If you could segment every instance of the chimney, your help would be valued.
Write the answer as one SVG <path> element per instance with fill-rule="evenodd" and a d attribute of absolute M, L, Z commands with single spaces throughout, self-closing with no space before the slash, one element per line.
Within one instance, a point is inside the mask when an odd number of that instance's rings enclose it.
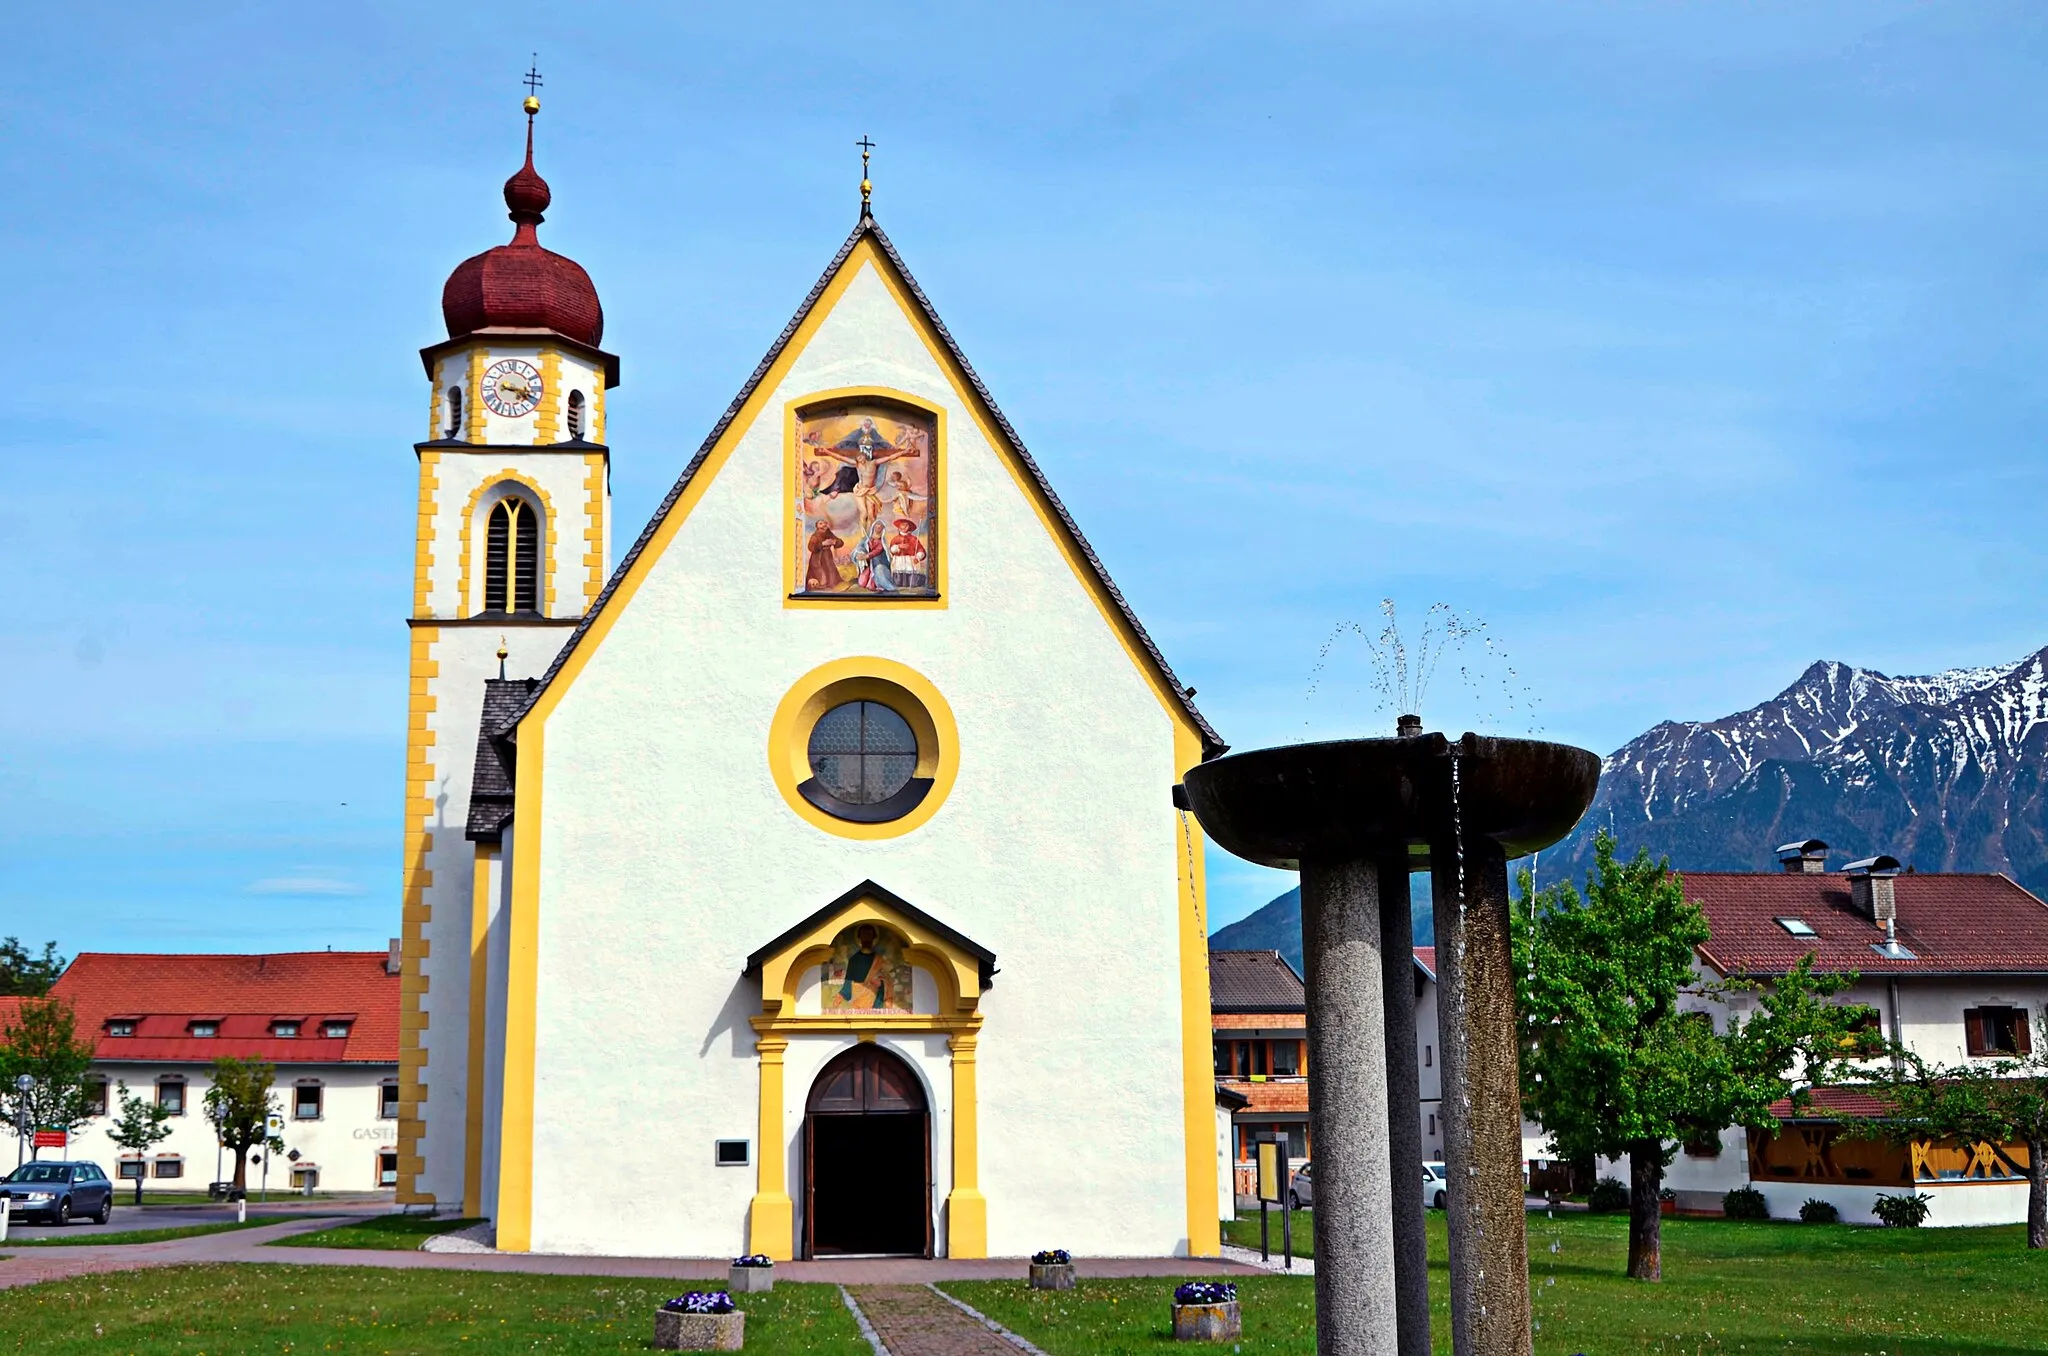
<path fill-rule="evenodd" d="M 1856 909 L 1874 922 L 1890 926 L 1895 924 L 1897 916 L 1893 878 L 1901 871 L 1898 859 L 1885 855 L 1878 855 L 1847 864 L 1843 871 L 1849 878 L 1852 903 Z"/>
<path fill-rule="evenodd" d="M 389 942 L 385 968 L 387 975 L 396 975 L 400 973 L 402 967 L 401 954 L 401 939 L 393 938 Z"/>
<path fill-rule="evenodd" d="M 1820 839 L 1807 839 L 1782 845 L 1775 850 L 1784 872 L 1792 874 L 1819 874 L 1824 872 L 1830 846 Z"/>

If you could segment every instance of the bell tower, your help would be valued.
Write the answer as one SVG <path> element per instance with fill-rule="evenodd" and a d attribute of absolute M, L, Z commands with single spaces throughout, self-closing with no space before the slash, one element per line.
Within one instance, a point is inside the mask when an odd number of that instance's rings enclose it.
<path fill-rule="evenodd" d="M 603 313 L 596 290 L 582 266 L 537 241 L 552 192 L 534 166 L 534 120 L 541 103 L 528 93 L 525 162 L 503 186 L 514 237 L 457 265 L 441 297 L 448 338 L 420 350 L 428 385 L 427 437 L 416 445 L 418 476 L 404 808 L 398 1201 L 477 1207 L 482 1153 L 479 1134 L 485 996 L 470 981 L 484 972 L 476 936 L 498 901 L 498 845 L 495 834 L 471 832 L 470 785 L 487 679 L 539 677 L 599 595 L 609 571 L 610 501 L 605 397 L 619 383 L 619 360 L 602 349 Z"/>

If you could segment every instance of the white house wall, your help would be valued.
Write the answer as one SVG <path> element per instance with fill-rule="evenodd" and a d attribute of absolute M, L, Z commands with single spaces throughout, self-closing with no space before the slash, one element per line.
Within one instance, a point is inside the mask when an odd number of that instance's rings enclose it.
<path fill-rule="evenodd" d="M 1053 1240 L 1081 1252 L 1163 1255 L 1186 1249 L 1187 1181 L 1179 975 L 1178 824 L 1169 803 L 1175 734 L 1167 714 L 881 280 L 864 266 L 766 404 L 547 722 L 539 888 L 533 1242 L 536 1251 L 719 1255 L 742 1249 L 751 1176 L 712 1165 L 712 1140 L 754 1136 L 758 1078 L 749 1016 L 759 1010 L 758 985 L 740 974 L 748 952 L 868 877 L 996 952 L 1001 973 L 984 999 L 979 1057 L 980 1171 L 991 1255 L 1026 1253 Z M 944 539 L 949 594 L 944 609 L 785 608 L 784 402 L 855 384 L 899 388 L 946 408 Z M 863 654 L 902 661 L 937 685 L 958 720 L 959 777 L 928 824 L 895 840 L 853 841 L 818 830 L 792 812 L 769 777 L 767 739 L 776 704 L 806 672 L 829 661 Z M 591 1163 L 636 1164 L 635 1201 L 624 1211 L 588 1186 Z M 785 1098 L 799 1110 L 809 1088 L 791 1066 Z"/>

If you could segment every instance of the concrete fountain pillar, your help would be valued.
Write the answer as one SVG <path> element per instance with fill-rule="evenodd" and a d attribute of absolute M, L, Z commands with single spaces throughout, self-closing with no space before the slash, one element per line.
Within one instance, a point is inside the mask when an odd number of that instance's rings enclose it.
<path fill-rule="evenodd" d="M 1518 1046 L 1506 858 L 1499 844 L 1487 838 L 1465 837 L 1461 843 L 1432 844 L 1432 879 L 1439 986 L 1442 1091 L 1454 1356 L 1527 1356 L 1532 1351 L 1521 1140 Z"/>
<path fill-rule="evenodd" d="M 1391 1188 L 1391 1214 L 1399 1356 L 1431 1356 L 1427 1269 L 1426 1212 L 1419 1188 L 1423 1151 L 1420 1117 L 1420 1077 L 1417 1054 L 1409 855 L 1404 848 L 1381 858 L 1377 865 L 1380 907 L 1380 937 L 1383 960 L 1383 1022 L 1387 1076 L 1388 1127 L 1387 1140 Z"/>
<path fill-rule="evenodd" d="M 1339 1209 L 1317 1209 L 1315 1290 L 1320 1356 L 1390 1356 L 1398 1350 L 1391 1172 L 1384 1134 L 1389 1122 L 1387 1044 L 1383 1028 L 1385 968 L 1408 958 L 1382 956 L 1382 874 L 1372 861 L 1355 859 L 1338 863 L 1301 862 L 1302 925 L 1308 1006 L 1309 1080 L 1317 1205 L 1339 1202 Z"/>

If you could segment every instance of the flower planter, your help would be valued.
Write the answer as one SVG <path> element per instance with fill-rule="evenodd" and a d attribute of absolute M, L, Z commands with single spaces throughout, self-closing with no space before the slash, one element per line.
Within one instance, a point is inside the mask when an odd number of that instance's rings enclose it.
<path fill-rule="evenodd" d="M 734 1294 L 771 1292 L 774 1286 L 774 1270 L 772 1266 L 735 1266 L 729 1269 L 729 1292 Z"/>
<path fill-rule="evenodd" d="M 1072 1263 L 1054 1263 L 1044 1264 L 1032 1262 L 1029 1269 L 1029 1288 L 1045 1290 L 1071 1290 L 1076 1288 L 1077 1280 L 1075 1268 Z"/>
<path fill-rule="evenodd" d="M 1179 1341 L 1233 1341 L 1240 1338 L 1242 1329 L 1240 1301 L 1233 1300 L 1212 1304 L 1173 1304 L 1173 1336 Z"/>
<path fill-rule="evenodd" d="M 712 1351 L 737 1351 L 742 1349 L 744 1340 L 744 1311 L 736 1311 L 720 1314 L 696 1314 L 658 1309 L 655 1315 L 654 1348 L 662 1350 Z"/>

